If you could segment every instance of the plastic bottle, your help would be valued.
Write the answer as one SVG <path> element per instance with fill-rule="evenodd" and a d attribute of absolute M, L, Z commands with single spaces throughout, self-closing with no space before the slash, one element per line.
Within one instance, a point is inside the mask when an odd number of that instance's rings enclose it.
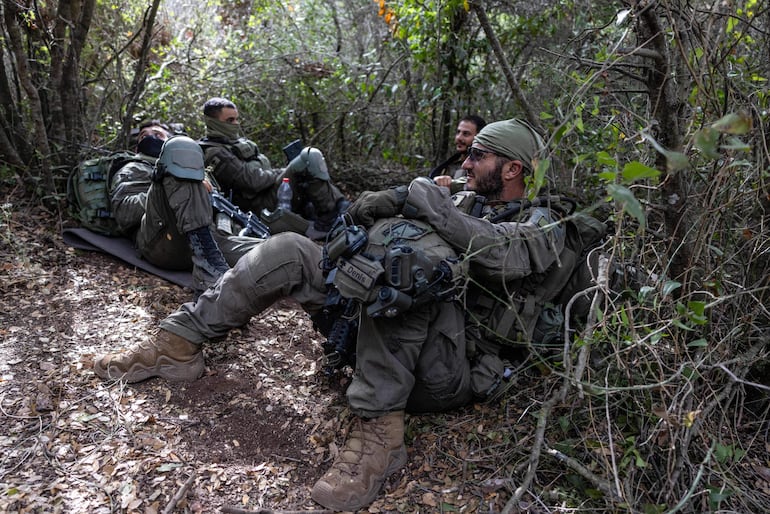
<path fill-rule="evenodd" d="M 291 211 L 291 203 L 293 194 L 289 178 L 285 177 L 280 185 L 277 192 L 278 208 L 284 211 Z"/>

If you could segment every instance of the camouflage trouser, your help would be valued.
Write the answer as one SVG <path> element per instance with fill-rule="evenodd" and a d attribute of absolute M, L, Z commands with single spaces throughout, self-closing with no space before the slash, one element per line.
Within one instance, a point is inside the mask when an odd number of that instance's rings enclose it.
<path fill-rule="evenodd" d="M 240 259 L 231 270 L 227 272 L 215 286 L 205 291 L 195 303 L 186 303 L 160 323 L 160 327 L 197 344 L 226 335 L 231 329 L 243 326 L 255 315 L 260 313 L 281 298 L 289 296 L 297 300 L 307 312 L 314 313 L 322 308 L 326 299 L 326 289 L 324 277 L 319 265 L 322 258 L 322 248 L 304 236 L 288 232 L 273 236 L 260 244 Z"/>
<path fill-rule="evenodd" d="M 472 400 L 469 363 L 466 357 L 463 312 L 458 304 L 434 302 L 393 318 L 371 318 L 362 313 L 358 338 L 356 373 L 348 392 L 351 407 L 360 414 L 369 417 L 396 410 L 423 412 L 447 410 L 466 404 Z M 195 303 L 186 303 L 160 323 L 160 327 L 197 344 L 224 336 L 232 329 L 240 327 L 281 298 L 289 296 L 297 300 L 309 314 L 319 312 L 326 300 L 326 284 L 319 264 L 322 258 L 322 248 L 305 237 L 289 232 L 275 235 L 257 246 L 237 262 L 214 287 L 205 291 Z"/>
<path fill-rule="evenodd" d="M 418 413 L 450 410 L 469 403 L 472 399 L 469 362 L 466 355 L 463 313 L 458 303 L 433 303 L 411 310 L 394 318 L 370 318 L 364 312 L 361 318 L 358 338 L 356 373 L 347 393 L 351 408 L 363 417 L 375 417 L 385 413 L 400 410 Z"/>
<path fill-rule="evenodd" d="M 261 240 L 247 237 L 229 236 L 217 232 L 212 222 L 212 207 L 208 191 L 202 182 L 176 179 L 172 176 L 167 176 L 159 183 L 153 183 L 148 192 L 145 211 L 136 239 L 137 247 L 142 258 L 161 268 L 176 270 L 187 270 L 192 269 L 193 279 L 198 290 L 207 289 L 217 278 L 207 271 L 204 263 L 192 253 L 186 233 L 205 226 L 210 226 L 213 234 L 227 262 L 232 266 L 239 258 L 261 242 Z"/>
<path fill-rule="evenodd" d="M 179 180 L 171 176 L 166 176 L 162 182 L 155 182 L 150 186 L 147 196 L 145 211 L 136 239 L 137 248 L 143 258 L 161 268 L 183 270 L 192 268 L 191 251 L 185 233 L 207 225 L 212 222 L 211 206 L 207 191 L 201 182 Z"/>

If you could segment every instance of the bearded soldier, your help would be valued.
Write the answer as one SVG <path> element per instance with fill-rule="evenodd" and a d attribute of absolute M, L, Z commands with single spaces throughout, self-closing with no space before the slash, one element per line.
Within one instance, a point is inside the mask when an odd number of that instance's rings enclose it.
<path fill-rule="evenodd" d="M 160 323 L 161 330 L 154 339 L 122 354 L 97 357 L 94 368 L 99 377 L 135 382 L 156 376 L 174 380 L 194 380 L 205 370 L 200 344 L 225 335 L 231 328 L 240 327 L 282 297 L 292 296 L 313 316 L 319 316 L 327 296 L 323 262 L 332 260 L 333 281 L 341 294 L 360 303 L 355 370 L 347 395 L 356 425 L 334 463 L 312 489 L 312 499 L 330 510 L 354 511 L 369 505 L 377 496 L 386 477 L 405 466 L 404 412 L 421 413 L 454 409 L 475 400 L 490 400 L 505 388 L 505 368 L 499 352 L 504 346 L 530 342 L 542 306 L 559 292 L 576 262 L 575 252 L 565 245 L 567 228 L 556 203 L 525 201 L 525 176 L 531 174 L 543 145 L 540 137 L 527 123 L 513 119 L 489 124 L 476 137 L 463 163 L 471 193 L 451 198 L 447 189 L 424 177 L 387 191 L 363 193 L 344 215 L 355 224 L 343 229 L 325 249 L 294 233 L 276 234 L 243 257 L 216 285 L 205 292 L 196 303 L 186 303 Z M 487 198 L 481 213 L 468 214 L 478 202 L 465 202 L 475 194 Z"/>

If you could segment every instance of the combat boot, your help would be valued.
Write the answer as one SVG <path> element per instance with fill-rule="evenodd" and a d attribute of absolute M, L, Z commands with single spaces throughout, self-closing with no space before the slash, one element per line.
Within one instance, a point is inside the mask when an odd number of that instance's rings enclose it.
<path fill-rule="evenodd" d="M 314 485 L 311 495 L 314 501 L 329 509 L 337 511 L 356 511 L 369 505 L 377 496 L 386 478 L 406 464 L 407 455 L 403 441 L 404 431 L 404 411 L 399 411 L 368 420 L 359 419 L 329 471 Z"/>
<path fill-rule="evenodd" d="M 121 354 L 110 354 L 95 358 L 94 365 L 94 372 L 100 377 L 106 379 L 121 379 L 129 383 L 139 382 L 152 377 L 160 377 L 173 381 L 191 381 L 200 377 L 204 370 L 204 360 L 200 346 L 166 330 L 161 330 L 151 341 L 143 342 L 131 349 Z"/>

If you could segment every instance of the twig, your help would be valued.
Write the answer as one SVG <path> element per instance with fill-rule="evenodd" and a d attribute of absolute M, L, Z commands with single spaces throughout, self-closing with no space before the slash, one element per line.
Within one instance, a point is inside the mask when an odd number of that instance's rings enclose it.
<path fill-rule="evenodd" d="M 164 514 L 170 514 L 175 508 L 178 503 L 186 493 L 193 483 L 196 475 L 194 471 L 193 471 L 190 476 L 175 494 L 171 499 L 162 512 Z"/>
<path fill-rule="evenodd" d="M 553 407 L 558 400 L 558 393 L 554 393 L 543 405 L 538 416 L 538 421 L 535 434 L 535 438 L 530 455 L 528 469 L 522 483 L 514 492 L 513 496 L 509 499 L 501 513 L 502 514 L 511 514 L 516 507 L 519 501 L 528 488 L 534 478 L 537 468 L 540 454 L 544 439 L 544 433 L 548 423 L 548 418 Z"/>
<path fill-rule="evenodd" d="M 749 385 L 760 389 L 769 390 L 770 392 L 770 387 L 755 382 L 747 381 L 737 376 L 724 365 L 720 363 L 716 366 L 724 371 L 734 381 L 745 385 Z"/>
<path fill-rule="evenodd" d="M 588 469 L 575 459 L 568 456 L 557 450 L 547 447 L 545 449 L 546 453 L 554 457 L 558 460 L 565 463 L 567 466 L 584 478 L 590 481 L 595 487 L 606 495 L 610 497 L 615 501 L 620 501 L 621 499 L 608 481 L 602 479 Z"/>
<path fill-rule="evenodd" d="M 264 509 L 254 510 L 242 509 L 238 507 L 225 505 L 221 508 L 221 512 L 228 514 L 333 514 L 334 511 L 324 509 L 320 510 L 280 510 Z"/>
<path fill-rule="evenodd" d="M 694 480 L 684 497 L 683 496 L 674 508 L 665 514 L 673 514 L 679 511 L 686 505 L 690 503 L 695 490 L 699 484 L 703 474 L 705 466 L 710 462 L 712 454 L 716 444 L 716 440 L 714 440 L 711 445 L 704 459 L 699 466 L 698 471 Z"/>

